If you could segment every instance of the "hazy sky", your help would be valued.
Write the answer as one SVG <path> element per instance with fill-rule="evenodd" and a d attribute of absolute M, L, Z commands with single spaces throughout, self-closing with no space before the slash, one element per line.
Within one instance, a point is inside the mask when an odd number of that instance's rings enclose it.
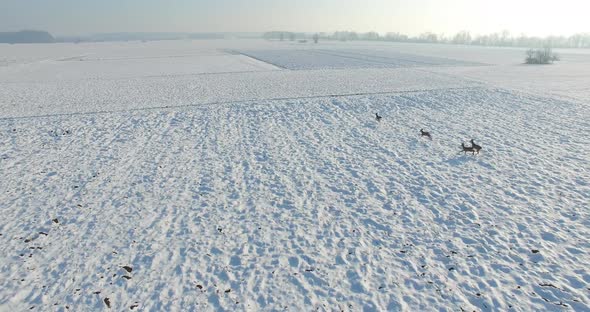
<path fill-rule="evenodd" d="M 508 29 L 514 34 L 525 33 L 531 35 L 567 35 L 578 32 L 590 32 L 590 0 L 383 0 L 159 0 L 0 0 L 0 31 L 27 29 L 43 29 L 58 35 L 84 34 L 106 32 L 218 32 L 225 31 L 258 32 L 272 30 L 287 30 L 307 32 L 345 30 L 386 32 L 390 31 L 406 33 L 412 35 L 427 31 L 450 34 L 463 30 L 469 30 L 473 33 L 489 33 Z"/>

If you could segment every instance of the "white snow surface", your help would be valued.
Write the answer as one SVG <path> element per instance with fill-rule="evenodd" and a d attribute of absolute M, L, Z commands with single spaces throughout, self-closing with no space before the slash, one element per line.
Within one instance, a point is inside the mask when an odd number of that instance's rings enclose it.
<path fill-rule="evenodd" d="M 385 51 L 370 51 L 370 53 L 365 49 L 360 50 L 350 49 L 302 49 L 290 50 L 279 49 L 275 50 L 270 50 L 238 51 L 253 58 L 273 64 L 279 67 L 293 70 L 310 69 L 358 68 L 364 68 L 368 67 L 379 68 L 401 68 L 410 67 L 468 65 L 482 65 L 482 64 L 463 62 L 455 60 L 435 57 L 428 57 L 412 54 L 404 54 L 393 50 Z"/>
<path fill-rule="evenodd" d="M 472 47 L 373 43 L 337 43 L 303 44 L 251 40 L 220 40 L 42 45 L 0 45 L 0 250 L 0 311 L 91 311 L 107 309 L 118 311 L 419 311 L 590 311 L 590 93 L 590 55 L 584 51 L 562 52 L 563 62 L 548 66 L 521 66 L 522 50 Z M 474 138 L 483 148 L 479 155 L 462 154 L 460 144 Z M 288 63 L 270 64 L 238 53 L 279 56 Z M 377 58 L 395 64 L 422 62 L 419 66 L 380 66 Z M 419 135 L 421 127 L 432 133 L 432 141 Z M 308 58 L 319 51 L 335 58 Z M 378 123 L 373 116 L 377 112 L 384 118 Z"/>

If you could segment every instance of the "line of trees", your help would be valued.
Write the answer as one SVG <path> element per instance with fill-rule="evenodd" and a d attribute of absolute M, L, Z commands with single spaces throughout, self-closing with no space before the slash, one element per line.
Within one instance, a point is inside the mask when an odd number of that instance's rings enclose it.
<path fill-rule="evenodd" d="M 317 33 L 310 36 L 317 36 L 321 40 L 336 40 L 343 41 L 366 40 L 381 41 L 404 42 L 427 43 L 459 44 L 470 45 L 515 47 L 534 47 L 538 48 L 549 46 L 556 48 L 590 48 L 590 33 L 580 33 L 569 36 L 557 36 L 539 37 L 522 35 L 514 36 L 509 32 L 505 31 L 484 35 L 473 35 L 467 31 L 461 31 L 453 35 L 438 34 L 431 32 L 426 32 L 416 36 L 410 36 L 396 32 L 389 32 L 384 35 L 374 32 L 359 33 L 352 31 L 338 31 L 331 33 Z M 287 32 L 276 31 L 265 33 L 263 37 L 267 39 L 282 40 L 292 40 L 309 38 L 310 34 Z"/>
<path fill-rule="evenodd" d="M 55 38 L 49 33 L 44 31 L 28 30 L 22 30 L 24 31 L 10 32 L 0 32 L 0 43 L 8 43 L 12 44 L 17 43 L 50 43 L 55 42 Z"/>
<path fill-rule="evenodd" d="M 297 39 L 307 38 L 308 36 L 304 33 L 299 33 L 283 31 L 270 31 L 272 32 L 267 32 L 263 34 L 263 38 L 269 40 L 278 40 L 282 41 L 286 40 L 293 41 Z"/>

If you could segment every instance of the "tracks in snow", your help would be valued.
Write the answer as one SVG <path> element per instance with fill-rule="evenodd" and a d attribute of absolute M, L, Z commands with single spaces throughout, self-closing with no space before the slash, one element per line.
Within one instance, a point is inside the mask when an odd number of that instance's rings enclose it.
<path fill-rule="evenodd" d="M 127 308 L 136 303 L 148 310 L 282 309 L 285 305 L 301 307 L 392 310 L 433 305 L 450 308 L 501 309 L 510 307 L 552 309 L 560 302 L 582 309 L 589 299 L 585 290 L 588 244 L 588 183 L 589 152 L 579 116 L 589 114 L 585 107 L 498 90 L 471 88 L 464 89 L 280 100 L 192 107 L 179 111 L 138 111 L 0 120 L 2 154 L 0 208 L 5 218 L 0 223 L 0 260 L 6 264 L 0 275 L 0 304 L 15 308 L 69 306 L 74 310 L 99 309 L 107 296 L 115 309 Z M 458 156 L 460 141 L 474 137 L 485 147 L 480 157 Z M 418 129 L 425 127 L 433 133 L 433 141 L 420 140 Z M 48 134 L 53 129 L 71 129 L 71 134 L 56 138 Z M 121 278 L 123 264 L 134 267 L 130 280 Z M 23 239 L 41 231 L 49 234 L 26 244 Z M 384 116 L 380 124 L 372 119 L 375 110 Z M 31 258 L 18 256 L 36 245 Z M 50 222 L 57 216 L 59 225 Z"/>

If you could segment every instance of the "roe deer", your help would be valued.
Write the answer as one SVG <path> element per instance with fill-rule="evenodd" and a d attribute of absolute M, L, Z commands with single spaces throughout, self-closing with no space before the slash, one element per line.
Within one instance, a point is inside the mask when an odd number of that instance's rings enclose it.
<path fill-rule="evenodd" d="M 381 116 L 377 113 L 375 113 L 376 117 L 376 121 L 379 122 L 381 121 L 382 117 L 383 116 Z"/>
<path fill-rule="evenodd" d="M 476 154 L 475 153 L 475 149 L 472 147 L 465 146 L 465 144 L 463 143 L 461 143 L 461 146 L 464 153 L 465 155 L 468 152 L 472 152 L 472 155 Z"/>
<path fill-rule="evenodd" d="M 482 148 L 481 146 L 476 144 L 474 141 L 474 139 L 470 139 L 472 140 L 470 141 L 472 145 L 472 147 L 477 154 L 479 154 L 479 153 Z"/>

